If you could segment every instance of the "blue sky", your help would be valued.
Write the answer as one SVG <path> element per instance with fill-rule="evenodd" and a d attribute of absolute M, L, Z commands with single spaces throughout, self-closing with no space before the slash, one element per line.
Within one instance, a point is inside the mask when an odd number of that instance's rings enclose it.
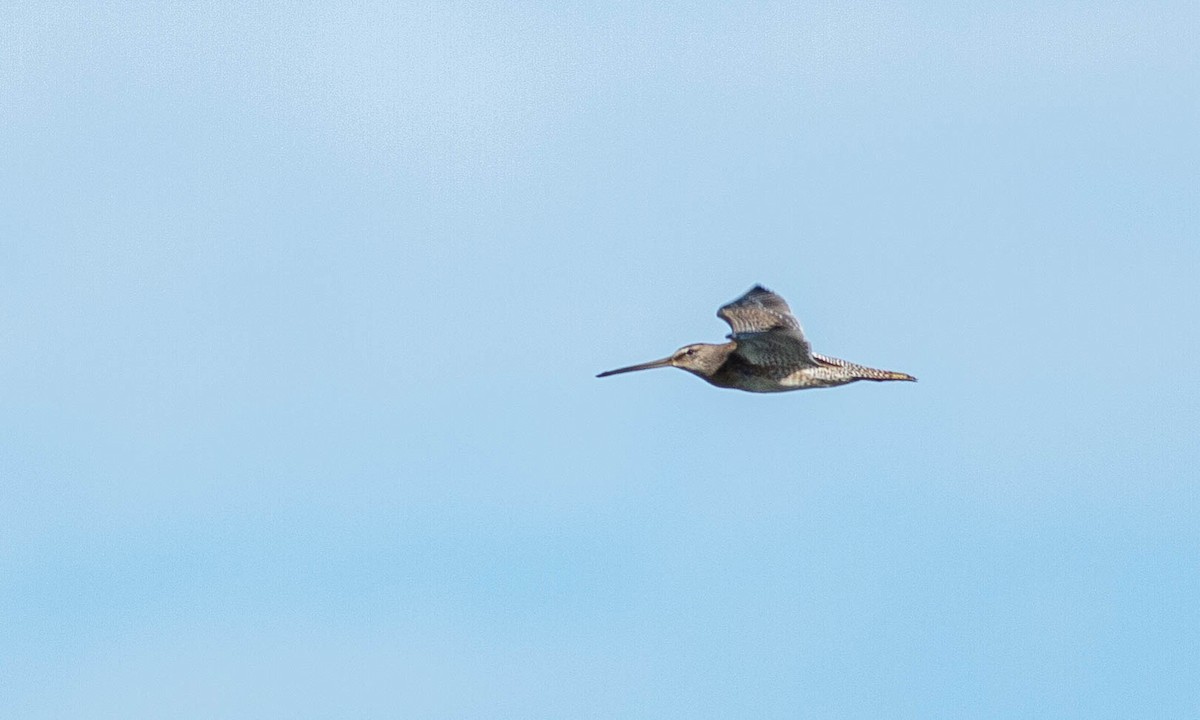
<path fill-rule="evenodd" d="M 0 713 L 7 717 L 754 718 L 1185 718 L 1200 714 L 1200 377 L 1192 369 L 1200 349 L 1200 150 L 1196 3 L 830 4 L 529 3 L 63 4 L 10 5 L 0 35 L 0 476 Z M 714 310 L 758 282 L 788 298 L 819 352 L 918 375 L 921 381 L 765 396 L 718 390 L 674 369 L 596 380 L 593 374 L 726 334 Z"/>

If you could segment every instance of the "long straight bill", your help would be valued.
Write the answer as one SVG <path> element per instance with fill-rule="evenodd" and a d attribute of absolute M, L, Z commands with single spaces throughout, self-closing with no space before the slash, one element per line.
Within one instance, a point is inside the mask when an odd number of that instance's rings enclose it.
<path fill-rule="evenodd" d="M 597 375 L 598 378 L 619 374 L 671 366 L 672 357 L 662 359 L 603 372 Z"/>

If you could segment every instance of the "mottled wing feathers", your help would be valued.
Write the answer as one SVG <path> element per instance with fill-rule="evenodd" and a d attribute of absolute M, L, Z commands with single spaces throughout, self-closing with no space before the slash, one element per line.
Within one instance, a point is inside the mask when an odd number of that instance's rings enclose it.
<path fill-rule="evenodd" d="M 776 329 L 792 329 L 799 330 L 800 326 L 787 304 L 780 296 L 764 288 L 760 285 L 756 285 L 738 299 L 720 308 L 717 315 L 730 324 L 734 334 L 756 332 L 763 332 Z"/>
<path fill-rule="evenodd" d="M 753 365 L 796 369 L 817 364 L 812 356 L 810 346 L 804 336 L 800 325 L 783 298 L 757 284 L 741 297 L 721 308 L 717 314 L 731 326 L 733 332 L 729 337 L 737 343 L 736 353 Z"/>

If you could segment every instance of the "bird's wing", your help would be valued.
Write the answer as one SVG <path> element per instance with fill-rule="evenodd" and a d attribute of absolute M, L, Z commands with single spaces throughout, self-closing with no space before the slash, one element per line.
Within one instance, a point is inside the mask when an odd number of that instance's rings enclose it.
<path fill-rule="evenodd" d="M 757 285 L 738 299 L 720 308 L 717 315 L 731 326 L 733 332 L 729 337 L 737 343 L 736 352 L 751 364 L 765 366 L 793 367 L 813 366 L 817 364 L 812 355 L 810 346 L 803 334 L 802 328 L 782 297 Z"/>

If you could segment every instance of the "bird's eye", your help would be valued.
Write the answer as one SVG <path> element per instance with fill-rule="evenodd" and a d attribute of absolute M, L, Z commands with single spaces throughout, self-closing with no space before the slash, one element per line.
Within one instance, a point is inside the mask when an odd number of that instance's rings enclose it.
<path fill-rule="evenodd" d="M 688 348 L 684 351 L 686 355 L 691 356 L 695 354 L 696 352 L 695 348 Z"/>

